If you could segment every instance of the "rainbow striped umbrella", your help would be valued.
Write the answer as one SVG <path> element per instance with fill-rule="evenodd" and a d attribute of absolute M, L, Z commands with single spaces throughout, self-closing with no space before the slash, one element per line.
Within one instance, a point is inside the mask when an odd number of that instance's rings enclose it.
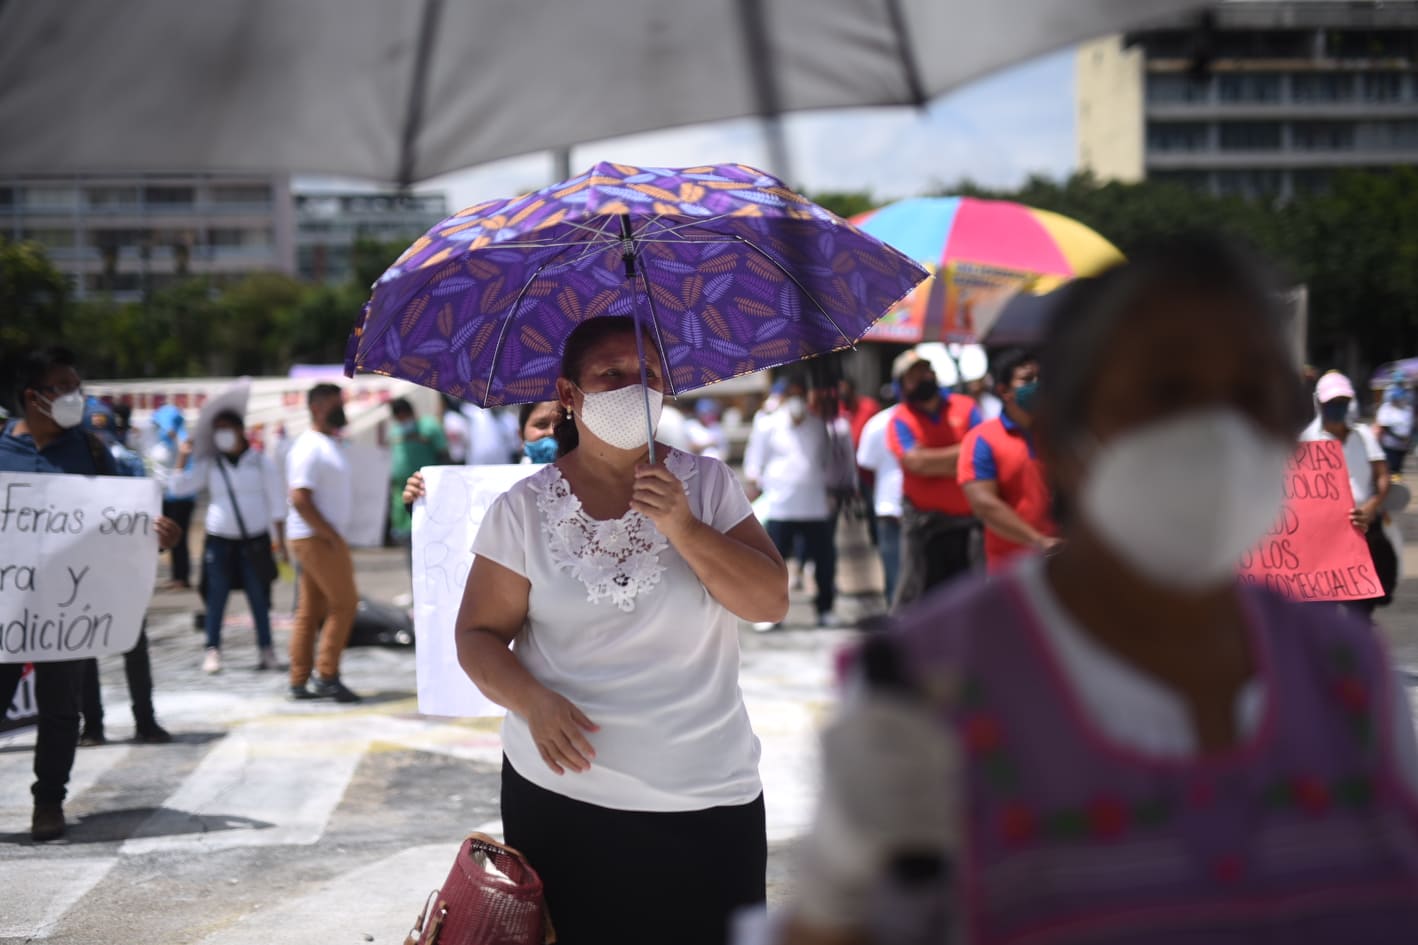
<path fill-rule="evenodd" d="M 909 198 L 854 217 L 850 221 L 867 233 L 901 250 L 905 255 L 922 263 L 933 275 L 872 326 L 863 340 L 914 344 L 923 341 L 977 342 L 988 327 L 989 313 L 997 312 L 1004 300 L 1018 291 L 1045 292 L 1074 277 L 1095 273 L 1123 259 L 1121 252 L 1095 231 L 1068 217 L 1015 203 L 963 197 Z"/>

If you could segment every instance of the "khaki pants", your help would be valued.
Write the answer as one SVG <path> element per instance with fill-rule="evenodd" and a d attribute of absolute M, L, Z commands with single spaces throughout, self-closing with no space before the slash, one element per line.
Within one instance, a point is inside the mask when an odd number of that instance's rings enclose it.
<path fill-rule="evenodd" d="M 290 678 L 292 686 L 302 686 L 310 679 L 312 664 L 324 680 L 339 677 L 341 655 L 349 639 L 356 613 L 358 599 L 351 556 L 347 545 L 342 541 L 334 543 L 318 538 L 291 540 L 290 547 L 301 567 L 299 598 L 290 645 Z M 320 637 L 318 658 L 314 658 L 316 634 Z"/>

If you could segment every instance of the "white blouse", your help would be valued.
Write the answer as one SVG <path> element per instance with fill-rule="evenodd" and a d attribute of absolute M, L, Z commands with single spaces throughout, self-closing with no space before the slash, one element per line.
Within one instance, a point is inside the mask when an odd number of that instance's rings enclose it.
<path fill-rule="evenodd" d="M 231 485 L 230 491 L 215 458 L 194 459 L 188 468 L 175 474 L 171 486 L 173 493 L 194 495 L 206 491 L 209 501 L 205 522 L 205 533 L 230 540 L 240 540 L 241 532 L 235 510 L 239 509 L 248 537 L 270 533 L 272 523 L 284 521 L 287 511 L 284 489 L 279 472 L 273 460 L 263 452 L 247 448 L 235 465 L 222 459 L 224 468 Z M 236 500 L 235 508 L 231 499 L 234 492 Z"/>
<path fill-rule="evenodd" d="M 632 510 L 615 520 L 590 519 L 555 465 L 548 465 L 513 487 L 490 506 L 474 542 L 473 552 L 526 577 L 530 583 L 527 621 L 514 642 L 514 652 L 535 679 L 578 706 L 600 730 L 586 735 L 597 753 L 588 771 L 555 775 L 540 757 L 525 720 L 509 712 L 501 729 L 504 751 L 516 771 L 535 784 L 573 799 L 619 810 L 684 811 L 750 803 L 762 792 L 757 766 L 760 752 L 739 687 L 738 618 L 714 598 L 685 561 L 646 516 Z M 732 471 L 716 460 L 671 449 L 664 463 L 684 484 L 691 509 L 700 520 L 724 533 L 753 513 Z"/>

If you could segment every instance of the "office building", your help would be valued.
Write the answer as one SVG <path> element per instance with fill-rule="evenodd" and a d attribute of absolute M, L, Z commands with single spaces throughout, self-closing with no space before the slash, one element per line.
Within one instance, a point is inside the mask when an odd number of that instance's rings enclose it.
<path fill-rule="evenodd" d="M 297 270 L 301 278 L 332 284 L 346 281 L 353 276 L 353 250 L 357 241 L 363 239 L 382 244 L 410 243 L 448 215 L 447 200 L 443 194 L 357 193 L 326 193 L 312 192 L 295 195 Z"/>
<path fill-rule="evenodd" d="M 257 271 L 295 272 L 294 217 L 288 176 L 153 173 L 97 174 L 55 176 L 38 174 L 0 179 L 0 237 L 38 242 L 59 269 L 70 276 L 77 298 L 110 297 L 118 301 L 132 301 L 188 278 L 205 278 L 216 290 Z"/>
<path fill-rule="evenodd" d="M 1332 2 L 1328 0 L 1227 0 L 1205 16 L 1142 32 L 1106 38 L 1080 46 L 1077 59 L 1078 166 L 1105 180 L 1172 180 L 1213 194 L 1282 199 L 1327 187 L 1337 171 L 1380 170 L 1418 162 L 1418 2 Z"/>

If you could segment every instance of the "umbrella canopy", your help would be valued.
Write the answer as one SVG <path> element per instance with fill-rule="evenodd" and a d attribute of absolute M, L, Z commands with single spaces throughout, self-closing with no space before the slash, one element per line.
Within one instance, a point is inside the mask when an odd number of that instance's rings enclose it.
<path fill-rule="evenodd" d="M 1395 384 L 1399 384 L 1409 387 L 1418 386 L 1418 358 L 1410 358 L 1385 364 L 1375 371 L 1370 383 L 1371 389 L 1383 389 Z"/>
<path fill-rule="evenodd" d="M 1015 203 L 963 197 L 910 198 L 852 218 L 857 225 L 926 265 L 935 276 L 920 286 L 904 304 L 877 323 L 868 335 L 868 340 L 909 343 L 925 340 L 978 341 L 986 326 L 976 320 L 976 313 L 1019 289 L 1050 287 L 1075 276 L 1092 274 L 1122 260 L 1121 252 L 1095 231 L 1067 217 Z"/>
<path fill-rule="evenodd" d="M 992 348 L 1011 347 L 1033 347 L 1042 343 L 1055 312 L 1064 298 L 1065 288 L 1060 288 L 1040 295 L 1025 291 L 1015 293 L 1001 306 L 997 315 L 984 334 L 983 343 Z"/>
<path fill-rule="evenodd" d="M 922 103 L 967 81 L 1075 42 L 1176 17 L 1204 4 L 1189 0 L 720 0 L 422 0 L 400 3 L 375 0 L 66 0 L 0 4 L 0 128 L 15 130 L 0 149 L 0 174 L 183 170 L 320 172 L 407 183 L 512 155 L 698 122 L 819 108 Z"/>
<path fill-rule="evenodd" d="M 366 371 L 402 378 L 484 406 L 554 399 L 563 341 L 581 321 L 604 315 L 632 315 L 641 320 L 665 357 L 667 393 L 677 394 L 732 377 L 848 347 L 859 339 L 873 321 L 927 276 L 917 263 L 751 167 L 727 165 L 674 169 L 598 164 L 584 174 L 528 195 L 471 206 L 420 237 L 379 280 L 350 341 L 345 372 Z"/>

